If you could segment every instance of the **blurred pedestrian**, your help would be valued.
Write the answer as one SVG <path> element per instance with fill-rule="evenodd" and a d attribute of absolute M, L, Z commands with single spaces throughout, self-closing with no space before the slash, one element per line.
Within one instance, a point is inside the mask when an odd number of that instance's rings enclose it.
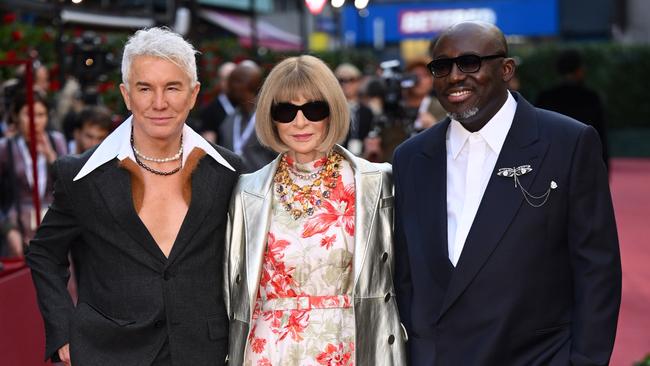
<path fill-rule="evenodd" d="M 342 63 L 335 69 L 334 73 L 342 89 L 347 101 L 350 111 L 350 126 L 348 134 L 343 143 L 352 153 L 358 156 L 363 156 L 363 140 L 367 137 L 372 125 L 373 119 L 373 112 L 360 101 L 360 88 L 362 84 L 362 74 L 358 68 L 352 64 L 348 63 Z"/>
<path fill-rule="evenodd" d="M 411 134 L 416 134 L 430 127 L 446 117 L 446 112 L 436 97 L 433 88 L 433 78 L 427 67 L 430 58 L 426 57 L 416 57 L 407 62 L 405 70 L 407 74 L 412 77 L 412 85 L 404 89 L 404 105 L 405 115 L 412 119 L 409 122 Z"/>
<path fill-rule="evenodd" d="M 261 70 L 258 65 L 251 61 L 240 63 L 232 72 L 228 80 L 228 97 L 237 107 L 234 113 L 226 117 L 219 129 L 219 140 L 222 146 L 234 152 L 243 159 L 245 173 L 254 171 L 267 164 L 275 158 L 276 154 L 272 151 L 261 145 L 254 133 L 255 129 L 255 106 L 257 95 L 263 79 Z"/>
<path fill-rule="evenodd" d="M 607 140 L 607 131 L 605 120 L 604 106 L 598 93 L 585 85 L 587 71 L 580 51 L 573 49 L 567 49 L 560 53 L 556 62 L 556 69 L 561 78 L 560 83 L 540 93 L 536 103 L 537 107 L 554 111 L 566 115 L 595 128 L 599 135 L 602 145 L 602 155 L 605 162 L 609 167 L 609 156 Z"/>
<path fill-rule="evenodd" d="M 113 128 L 112 113 L 106 107 L 100 106 L 89 106 L 83 108 L 76 118 L 75 127 L 73 131 L 74 138 L 68 145 L 69 152 L 73 154 L 80 154 L 98 145 L 109 135 Z"/>
<path fill-rule="evenodd" d="M 53 172 L 50 167 L 58 157 L 67 153 L 65 139 L 61 133 L 47 130 L 49 111 L 47 101 L 41 92 L 33 92 L 34 128 L 34 141 L 32 138 L 28 108 L 27 93 L 20 91 L 13 97 L 9 113 L 11 120 L 11 124 L 16 126 L 17 134 L 12 137 L 0 139 L 0 189 L 1 201 L 0 224 L 7 248 L 4 249 L 11 256 L 23 256 L 23 250 L 36 231 L 36 215 L 33 197 L 34 178 L 33 173 L 33 163 L 30 148 L 31 143 L 36 145 L 37 158 L 36 162 L 39 200 L 41 210 L 38 214 L 42 217 L 53 200 Z"/>
<path fill-rule="evenodd" d="M 218 68 L 218 94 L 214 100 L 200 110 L 201 128 L 201 133 L 204 138 L 213 143 L 221 144 L 218 133 L 220 126 L 227 116 L 234 114 L 236 106 L 228 96 L 228 80 L 231 73 L 236 68 L 236 64 L 232 62 L 225 62 Z"/>

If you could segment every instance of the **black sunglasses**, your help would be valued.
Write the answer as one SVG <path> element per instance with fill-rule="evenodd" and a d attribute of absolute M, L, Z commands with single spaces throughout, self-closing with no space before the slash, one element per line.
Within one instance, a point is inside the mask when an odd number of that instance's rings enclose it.
<path fill-rule="evenodd" d="M 303 114 L 309 121 L 316 122 L 320 121 L 326 118 L 330 115 L 330 111 L 328 103 L 324 101 L 312 101 L 299 106 L 291 103 L 278 103 L 271 106 L 271 115 L 274 121 L 282 123 L 289 123 L 293 121 L 297 114 L 298 110 L 302 111 Z"/>
<path fill-rule="evenodd" d="M 434 77 L 444 77 L 451 73 L 454 63 L 462 73 L 474 73 L 480 70 L 482 61 L 491 59 L 507 57 L 503 54 L 497 54 L 485 56 L 481 56 L 472 54 L 463 55 L 453 58 L 442 58 L 431 61 L 427 66 Z"/>

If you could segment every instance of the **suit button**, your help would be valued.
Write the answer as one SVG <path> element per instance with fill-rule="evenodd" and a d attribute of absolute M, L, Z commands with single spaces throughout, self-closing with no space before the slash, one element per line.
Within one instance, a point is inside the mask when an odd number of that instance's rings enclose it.
<path fill-rule="evenodd" d="M 238 274 L 235 280 L 235 281 L 238 285 L 241 281 L 241 276 Z"/>
<path fill-rule="evenodd" d="M 384 300 L 386 301 L 384 302 L 388 302 L 391 298 L 391 294 L 389 293 L 388 292 L 385 296 Z"/>
<path fill-rule="evenodd" d="M 382 262 L 386 262 L 388 258 L 388 254 L 389 253 L 385 252 L 383 253 L 381 258 Z"/>
<path fill-rule="evenodd" d="M 155 322 L 154 325 L 155 328 L 162 328 L 165 324 L 166 323 L 162 320 L 159 320 Z"/>
<path fill-rule="evenodd" d="M 395 339 L 394 335 L 390 335 L 388 338 L 388 344 L 391 345 L 393 344 Z"/>

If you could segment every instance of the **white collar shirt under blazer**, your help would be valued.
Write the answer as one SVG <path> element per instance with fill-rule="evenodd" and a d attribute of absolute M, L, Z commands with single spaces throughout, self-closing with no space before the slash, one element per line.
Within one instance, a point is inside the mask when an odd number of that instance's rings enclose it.
<path fill-rule="evenodd" d="M 135 157 L 130 142 L 133 116 L 130 116 L 119 126 L 101 143 L 82 168 L 73 180 L 75 181 L 80 179 L 87 175 L 100 166 L 116 157 L 121 161 L 127 158 L 135 161 Z M 205 139 L 185 124 L 183 127 L 183 157 L 182 164 L 184 165 L 189 154 L 195 147 L 202 150 L 220 164 L 235 172 L 235 170 Z"/>
<path fill-rule="evenodd" d="M 447 216 L 448 248 L 449 258 L 452 264 L 456 266 L 462 252 L 467 237 L 477 212 L 480 203 L 513 120 L 516 111 L 517 103 L 509 91 L 507 99 L 501 108 L 485 126 L 479 131 L 472 133 L 468 131 L 456 120 L 452 120 L 449 126 L 446 139 L 447 163 Z"/>

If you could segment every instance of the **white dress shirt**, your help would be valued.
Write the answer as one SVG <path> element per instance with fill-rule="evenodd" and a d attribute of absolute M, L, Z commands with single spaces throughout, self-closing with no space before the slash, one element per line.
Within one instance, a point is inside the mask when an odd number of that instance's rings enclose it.
<path fill-rule="evenodd" d="M 456 120 L 452 120 L 448 128 L 446 141 L 447 161 L 447 210 L 448 252 L 451 263 L 456 266 L 462 252 L 466 240 L 491 175 L 494 170 L 496 162 L 513 120 L 517 104 L 509 91 L 507 99 L 501 108 L 485 126 L 479 131 L 472 133 L 468 131 Z"/>
<path fill-rule="evenodd" d="M 97 148 L 72 181 L 79 180 L 100 166 L 117 157 L 121 161 L 128 157 L 135 162 L 135 158 L 130 141 L 132 125 L 132 116 L 130 116 L 107 137 Z M 209 156 L 222 165 L 235 172 L 235 170 L 212 146 L 212 145 L 188 126 L 184 124 L 183 131 L 183 157 L 182 164 L 184 165 L 189 154 L 195 147 L 203 150 Z"/>

